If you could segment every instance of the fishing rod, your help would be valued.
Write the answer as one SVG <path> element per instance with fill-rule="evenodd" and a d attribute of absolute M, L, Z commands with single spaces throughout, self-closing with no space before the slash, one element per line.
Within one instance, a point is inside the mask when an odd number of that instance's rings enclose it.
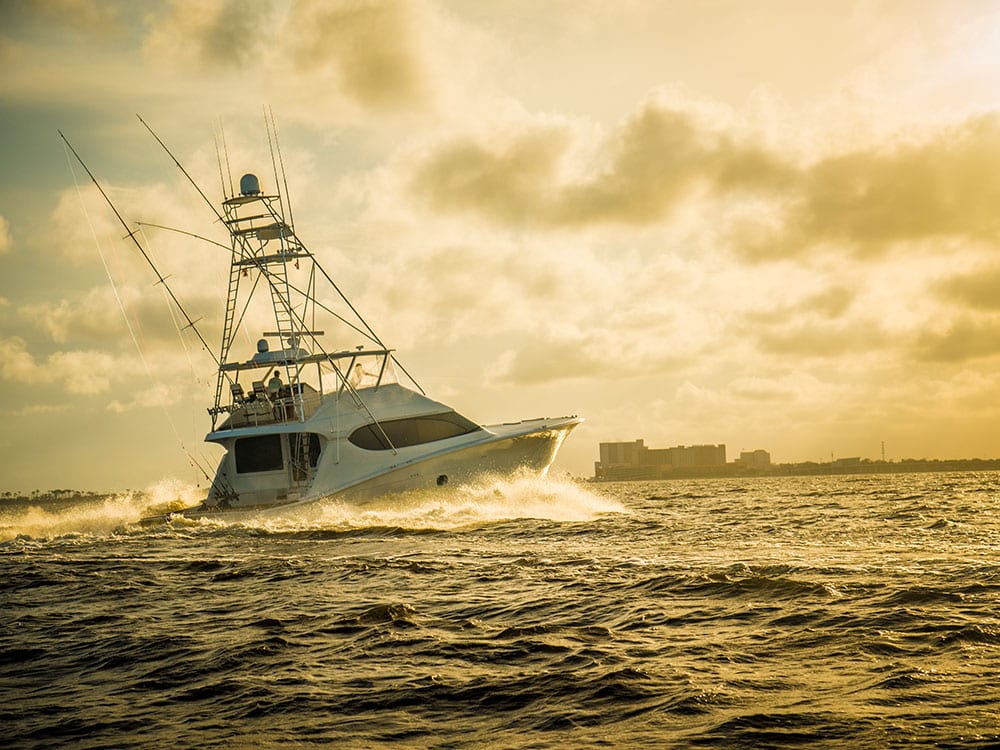
<path fill-rule="evenodd" d="M 225 220 L 205 194 L 165 144 L 137 112 L 136 116 L 143 125 L 150 133 L 188 180 L 212 211 L 220 222 L 225 222 Z"/>

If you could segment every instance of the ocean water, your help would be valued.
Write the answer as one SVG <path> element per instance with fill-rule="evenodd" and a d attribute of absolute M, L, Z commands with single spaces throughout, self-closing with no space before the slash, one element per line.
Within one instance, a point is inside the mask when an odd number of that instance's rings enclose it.
<path fill-rule="evenodd" d="M 525 477 L 393 497 L 361 510 L 328 501 L 298 515 L 234 524 L 184 521 L 146 529 L 136 523 L 150 508 L 189 490 L 166 484 L 144 493 L 49 507 L 7 506 L 0 514 L 0 747 L 309 747 L 578 748 L 601 747 L 1000 747 L 1000 473 L 965 473 L 587 484 Z"/>

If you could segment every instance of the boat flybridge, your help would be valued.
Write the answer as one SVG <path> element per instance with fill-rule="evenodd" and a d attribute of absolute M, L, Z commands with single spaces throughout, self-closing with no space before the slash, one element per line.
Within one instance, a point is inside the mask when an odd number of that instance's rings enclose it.
<path fill-rule="evenodd" d="M 206 500 L 182 513 L 192 517 L 285 509 L 331 496 L 358 503 L 386 494 L 465 481 L 486 473 L 506 473 L 522 468 L 545 473 L 568 433 L 583 420 L 574 416 L 481 426 L 425 394 L 351 304 L 293 230 L 290 207 L 280 194 L 262 192 L 258 177 L 247 173 L 240 180 L 238 193 L 224 199 L 220 216 L 231 235 L 231 261 L 214 404 L 208 410 L 213 425 L 205 440 L 225 449 Z M 327 344 L 331 337 L 361 339 L 363 344 L 340 350 Z M 254 348 L 246 332 L 249 322 L 267 322 Z M 335 299 L 350 315 L 341 315 L 331 305 Z M 399 371 L 413 387 L 400 383 Z"/>

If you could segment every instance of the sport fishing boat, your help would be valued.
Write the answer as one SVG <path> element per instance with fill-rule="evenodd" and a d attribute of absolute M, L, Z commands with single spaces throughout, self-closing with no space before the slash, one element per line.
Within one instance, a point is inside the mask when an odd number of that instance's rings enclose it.
<path fill-rule="evenodd" d="M 465 482 L 484 474 L 504 474 L 522 469 L 546 473 L 566 435 L 583 420 L 573 415 L 482 426 L 426 395 L 352 305 L 295 232 L 290 204 L 276 191 L 263 193 L 258 177 L 247 173 L 223 201 L 219 217 L 231 236 L 231 260 L 214 403 L 208 410 L 213 424 L 205 439 L 225 449 L 206 498 L 200 505 L 179 512 L 188 517 L 220 517 L 236 513 L 285 510 L 330 497 L 359 504 L 385 494 Z M 249 323 L 267 321 L 255 346 L 237 343 Z"/>

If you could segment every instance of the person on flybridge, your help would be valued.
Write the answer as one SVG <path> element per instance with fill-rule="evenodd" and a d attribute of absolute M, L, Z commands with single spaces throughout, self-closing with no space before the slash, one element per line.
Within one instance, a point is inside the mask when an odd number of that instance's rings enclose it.
<path fill-rule="evenodd" d="M 283 382 L 280 377 L 279 370 L 276 369 L 268 383 L 267 387 L 269 396 L 273 399 L 278 393 L 283 386 Z"/>
<path fill-rule="evenodd" d="M 364 370 L 362 363 L 358 362 L 355 365 L 349 379 L 350 385 L 354 388 L 360 387 L 366 376 L 371 374 Z"/>

